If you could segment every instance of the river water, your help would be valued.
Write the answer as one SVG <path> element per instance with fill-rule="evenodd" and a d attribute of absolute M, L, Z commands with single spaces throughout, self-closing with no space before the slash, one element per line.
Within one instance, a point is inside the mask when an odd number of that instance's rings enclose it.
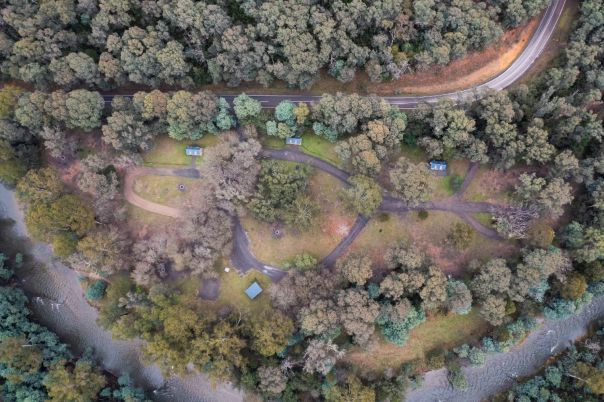
<path fill-rule="evenodd" d="M 86 302 L 75 272 L 54 259 L 50 247 L 44 244 L 37 243 L 30 246 L 30 253 L 41 266 L 17 273 L 21 286 L 30 297 L 35 318 L 59 335 L 77 353 L 88 347 L 93 347 L 98 361 L 105 369 L 117 375 L 128 372 L 138 385 L 148 390 L 153 399 L 158 402 L 229 401 L 243 401 L 242 394 L 227 384 L 213 389 L 205 377 L 198 375 L 182 378 L 174 377 L 164 380 L 157 366 L 144 364 L 139 354 L 140 342 L 133 340 L 125 341 L 112 339 L 111 334 L 97 325 L 97 311 Z M 483 367 L 469 367 L 464 369 L 469 385 L 466 391 L 455 390 L 448 383 L 445 369 L 428 372 L 422 387 L 409 393 L 406 400 L 410 402 L 469 402 L 486 400 L 490 395 L 510 387 L 517 377 L 527 376 L 537 371 L 548 358 L 568 347 L 571 341 L 583 336 L 591 322 L 604 316 L 604 296 L 595 299 L 579 315 L 557 322 L 546 322 L 520 345 L 510 352 L 490 355 Z M 26 236 L 22 213 L 18 207 L 13 193 L 0 184 L 0 216 L 14 220 L 13 231 L 19 236 Z"/>
<path fill-rule="evenodd" d="M 28 241 L 30 245 L 28 252 L 37 263 L 16 273 L 22 288 L 30 298 L 32 311 L 36 320 L 58 334 L 63 341 L 70 345 L 73 353 L 81 353 L 86 347 L 92 347 L 95 352 L 95 357 L 102 367 L 117 376 L 128 372 L 137 385 L 144 387 L 155 401 L 162 402 L 243 401 L 242 393 L 227 385 L 212 388 L 205 376 L 193 375 L 186 378 L 173 377 L 165 380 L 157 366 L 148 365 L 141 361 L 140 350 L 140 341 L 132 340 L 125 341 L 112 339 L 111 334 L 96 324 L 98 312 L 87 303 L 75 272 L 55 259 L 49 246 L 41 243 L 32 244 Z M 0 184 L 0 217 L 12 219 L 15 223 L 12 227 L 13 234 L 25 238 L 26 232 L 22 213 L 17 204 L 13 193 Z"/>

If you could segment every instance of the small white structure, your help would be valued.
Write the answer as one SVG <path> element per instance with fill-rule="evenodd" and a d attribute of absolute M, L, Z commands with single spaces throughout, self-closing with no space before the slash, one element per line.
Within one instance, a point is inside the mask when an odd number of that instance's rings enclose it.
<path fill-rule="evenodd" d="M 229 267 L 225 267 L 224 270 L 224 272 L 228 272 L 226 273 L 230 272 L 230 268 Z"/>
<path fill-rule="evenodd" d="M 302 141 L 302 138 L 292 137 L 288 138 L 286 138 L 286 145 L 301 145 Z"/>
<path fill-rule="evenodd" d="M 202 148 L 198 146 L 188 146 L 185 148 L 185 152 L 187 156 L 201 156 L 203 152 Z"/>

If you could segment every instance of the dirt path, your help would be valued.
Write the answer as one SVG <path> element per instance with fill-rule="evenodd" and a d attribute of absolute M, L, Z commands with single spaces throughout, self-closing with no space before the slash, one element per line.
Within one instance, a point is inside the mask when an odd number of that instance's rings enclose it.
<path fill-rule="evenodd" d="M 459 190 L 456 192 L 455 197 L 457 198 L 461 198 L 475 177 L 478 172 L 480 168 L 480 164 L 478 163 L 471 163 L 467 172 L 464 178 L 464 180 Z"/>
<path fill-rule="evenodd" d="M 135 167 L 127 170 L 124 180 L 124 196 L 127 201 L 138 207 L 161 215 L 177 218 L 181 217 L 182 211 L 178 209 L 150 201 L 138 195 L 134 192 L 134 183 L 137 177 L 145 175 L 168 176 L 173 176 L 191 178 L 201 178 L 200 174 L 198 170 L 192 168 L 184 169 L 174 168 L 176 169 L 165 168 L 139 167 Z"/>
<path fill-rule="evenodd" d="M 479 168 L 479 164 L 471 164 L 460 191 L 452 197 L 421 203 L 415 206 L 409 206 L 401 200 L 391 196 L 385 196 L 379 208 L 380 211 L 402 213 L 421 210 L 436 210 L 454 213 L 466 222 L 479 233 L 491 239 L 501 239 L 495 231 L 486 227 L 476 220 L 471 214 L 476 213 L 488 213 L 495 214 L 501 211 L 504 207 L 484 202 L 474 202 L 462 200 L 461 196 L 474 178 Z M 142 175 L 174 176 L 192 178 L 200 178 L 198 169 L 190 168 L 172 169 L 166 168 L 136 167 L 127 171 L 124 181 L 124 195 L 127 201 L 136 206 L 154 213 L 176 218 L 182 217 L 182 210 L 149 201 L 137 195 L 133 189 L 136 178 Z M 233 216 L 233 250 L 231 256 L 231 264 L 241 272 L 246 272 L 251 269 L 256 269 L 270 277 L 272 281 L 277 282 L 283 278 L 287 273 L 281 269 L 267 265 L 256 259 L 249 249 L 249 239 L 237 216 Z M 325 161 L 297 150 L 285 149 L 274 150 L 270 149 L 264 149 L 260 152 L 261 157 L 307 164 L 325 172 L 335 177 L 347 185 L 350 173 L 336 167 Z M 336 247 L 331 253 L 320 262 L 320 267 L 332 267 L 337 260 L 350 246 L 368 223 L 370 218 L 359 216 L 348 234 Z"/>

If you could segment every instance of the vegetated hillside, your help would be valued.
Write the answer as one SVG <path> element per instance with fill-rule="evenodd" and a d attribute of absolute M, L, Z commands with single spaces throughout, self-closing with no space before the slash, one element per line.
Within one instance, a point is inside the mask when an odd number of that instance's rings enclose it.
<path fill-rule="evenodd" d="M 320 69 L 328 69 L 331 75 L 344 82 L 354 80 L 356 70 L 364 69 L 373 81 L 397 78 L 412 69 L 425 69 L 431 64 L 447 64 L 450 60 L 464 56 L 467 52 L 488 46 L 498 39 L 505 30 L 518 26 L 539 13 L 548 4 L 547 0 L 532 0 L 513 2 L 498 0 L 476 1 L 393 0 L 376 2 L 359 0 L 322 2 L 318 1 L 275 0 L 167 1 L 56 1 L 46 2 L 7 1 L 2 7 L 3 30 L 0 37 L 1 70 L 9 77 L 41 86 L 53 83 L 60 86 L 92 85 L 107 88 L 131 83 L 154 86 L 165 84 L 183 86 L 193 83 L 225 82 L 232 87 L 249 80 L 267 85 L 276 79 L 307 89 L 318 79 Z"/>

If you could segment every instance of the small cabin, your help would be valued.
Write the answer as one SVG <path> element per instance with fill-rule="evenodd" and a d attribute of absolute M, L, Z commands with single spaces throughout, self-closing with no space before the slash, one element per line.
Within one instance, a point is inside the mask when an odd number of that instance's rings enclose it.
<path fill-rule="evenodd" d="M 185 152 L 187 156 L 201 156 L 203 152 L 202 148 L 198 146 L 188 146 L 185 148 Z"/>
<path fill-rule="evenodd" d="M 435 172 L 439 175 L 446 175 L 447 169 L 448 167 L 447 162 L 443 161 L 433 160 L 434 161 L 430 161 L 429 165 L 431 171 Z"/>
<path fill-rule="evenodd" d="M 252 300 L 256 298 L 263 290 L 260 286 L 255 280 L 245 291 L 246 295 Z"/>
<path fill-rule="evenodd" d="M 302 138 L 294 137 L 290 137 L 292 138 L 286 138 L 286 145 L 297 145 L 297 146 L 301 145 L 302 141 Z"/>

